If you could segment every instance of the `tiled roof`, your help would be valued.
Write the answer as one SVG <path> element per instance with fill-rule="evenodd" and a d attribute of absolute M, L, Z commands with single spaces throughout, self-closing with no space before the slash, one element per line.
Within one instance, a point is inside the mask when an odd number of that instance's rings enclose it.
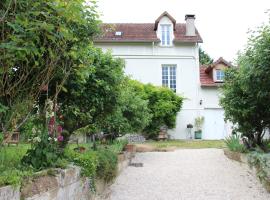
<path fill-rule="evenodd" d="M 95 40 L 95 42 L 158 42 L 160 41 L 157 37 L 155 29 L 155 24 L 153 23 L 118 23 L 110 24 L 106 23 L 108 24 L 103 24 L 101 25 L 101 29 L 103 33 L 98 37 Z M 174 42 L 202 42 L 202 38 L 201 37 L 197 30 L 196 31 L 196 36 L 187 36 L 185 35 L 186 31 L 186 25 L 184 24 L 177 23 L 175 27 L 176 29 L 174 32 Z M 123 33 L 119 36 L 115 34 L 116 32 L 120 32 Z"/>
<path fill-rule="evenodd" d="M 200 80 L 201 86 L 218 86 L 218 84 L 214 82 L 213 77 L 212 78 L 211 73 L 206 73 L 205 70 L 206 70 L 208 66 L 203 65 L 203 66 L 200 67 Z"/>
<path fill-rule="evenodd" d="M 215 68 L 215 66 L 221 63 L 228 67 L 232 67 L 232 64 L 221 57 L 213 63 L 209 65 L 201 65 L 200 68 L 200 80 L 201 86 L 206 87 L 219 86 L 223 84 L 222 82 L 220 83 L 214 82 L 213 78 L 212 73 L 213 68 Z"/>

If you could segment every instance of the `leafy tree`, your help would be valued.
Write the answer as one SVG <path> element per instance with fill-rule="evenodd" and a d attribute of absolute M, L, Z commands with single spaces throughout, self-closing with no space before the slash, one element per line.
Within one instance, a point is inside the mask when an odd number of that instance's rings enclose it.
<path fill-rule="evenodd" d="M 208 55 L 205 51 L 204 52 L 200 46 L 199 48 L 199 61 L 201 65 L 208 65 L 213 63 L 213 59 L 209 56 L 209 53 Z"/>
<path fill-rule="evenodd" d="M 270 126 L 270 106 L 269 102 L 270 96 L 270 53 L 270 25 L 262 27 L 250 38 L 247 47 L 241 55 L 239 55 L 238 62 L 239 69 L 231 69 L 226 74 L 226 81 L 223 90 L 223 97 L 221 100 L 221 104 L 225 111 L 226 118 L 235 124 L 235 130 L 240 132 L 249 139 L 245 144 L 250 148 L 256 147 L 258 145 L 264 149 L 264 146 L 262 141 L 264 133 Z"/>
<path fill-rule="evenodd" d="M 145 85 L 141 86 L 140 85 L 139 90 L 142 86 L 143 90 L 143 95 L 146 100 L 148 100 L 148 108 L 150 109 L 150 113 L 152 116 L 151 120 L 148 126 L 147 125 L 143 131 L 146 136 L 146 137 L 156 139 L 157 136 L 159 132 L 161 126 L 166 126 L 170 129 L 175 127 L 177 114 L 180 110 L 182 106 L 183 101 L 183 97 L 179 96 L 176 94 L 170 89 L 163 87 L 156 87 L 150 84 Z"/>
<path fill-rule="evenodd" d="M 101 49 L 92 47 L 88 49 L 88 54 L 87 56 L 91 61 L 87 67 L 79 70 L 83 70 L 79 74 L 83 74 L 85 78 L 81 79 L 77 73 L 72 73 L 63 87 L 67 89 L 59 94 L 58 101 L 61 105 L 61 109 L 63 110 L 65 126 L 70 132 L 81 131 L 85 133 L 96 132 L 100 125 L 108 115 L 114 112 L 121 94 L 121 84 L 124 79 L 124 74 L 123 70 L 124 64 L 122 60 L 117 58 L 113 58 L 110 52 L 104 54 Z"/>
<path fill-rule="evenodd" d="M 142 91 L 138 91 L 136 87 L 143 84 L 133 80 L 126 78 L 121 85 L 121 93 L 118 100 L 115 111 L 108 116 L 106 120 L 104 120 L 101 126 L 106 132 L 118 134 L 125 133 L 129 133 L 140 132 L 148 125 L 151 120 L 152 116 L 148 107 L 148 99 L 143 99 L 143 95 Z"/>
<path fill-rule="evenodd" d="M 19 128 L 26 120 L 31 115 L 29 114 L 44 88 L 50 83 L 51 88 L 56 88 L 60 91 L 62 85 L 72 71 L 80 72 L 83 70 L 78 70 L 86 67 L 90 61 L 83 59 L 86 53 L 93 36 L 98 30 L 98 24 L 97 15 L 94 4 L 86 4 L 84 0 L 23 0 L 19 1 L 13 0 L 2 0 L 0 3 L 0 25 L 1 29 L 0 44 L 0 111 L 1 131 L 5 131 Z M 52 90 L 51 93 L 56 92 Z"/>

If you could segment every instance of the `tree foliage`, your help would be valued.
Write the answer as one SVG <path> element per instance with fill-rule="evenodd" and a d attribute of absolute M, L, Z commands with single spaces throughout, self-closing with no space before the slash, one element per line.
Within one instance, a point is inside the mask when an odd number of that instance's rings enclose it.
<path fill-rule="evenodd" d="M 57 78 L 59 86 L 64 83 L 71 71 L 83 68 L 88 65 L 89 60 L 84 59 L 86 53 L 93 36 L 98 30 L 97 26 L 98 22 L 94 4 L 86 4 L 84 0 L 23 0 L 19 1 L 13 0 L 2 0 L 0 3 L 0 25 L 1 29 L 0 44 L 0 119 L 2 124 L 1 129 L 5 130 L 9 130 L 18 128 L 18 124 L 23 123 L 28 112 L 33 109 L 33 106 L 40 95 L 43 88 L 49 84 L 56 83 L 52 80 Z"/>
<path fill-rule="evenodd" d="M 247 146 L 251 148 L 258 145 L 264 148 L 263 145 L 262 140 L 264 133 L 270 126 L 270 103 L 269 105 L 270 94 L 270 25 L 267 25 L 260 28 L 254 35 L 250 37 L 247 47 L 241 55 L 239 55 L 238 62 L 239 69 L 232 69 L 226 72 L 226 81 L 223 90 L 223 97 L 221 100 L 221 104 L 225 110 L 225 114 L 226 118 L 235 124 L 235 129 L 248 138 Z"/>
<path fill-rule="evenodd" d="M 88 58 L 92 62 L 85 68 L 81 69 L 80 75 L 82 74 L 86 75 L 83 81 L 77 73 L 72 73 L 63 87 L 67 89 L 59 94 L 58 101 L 61 105 L 61 108 L 65 117 L 65 127 L 71 132 L 80 130 L 87 133 L 95 131 L 99 128 L 98 124 L 102 124 L 104 120 L 109 114 L 113 113 L 120 97 L 121 85 L 124 79 L 124 74 L 123 70 L 124 64 L 121 59 L 113 58 L 110 53 L 103 53 L 100 49 L 92 47 L 93 48 L 88 49 Z"/>
<path fill-rule="evenodd" d="M 172 91 L 171 89 L 163 87 L 157 87 L 150 84 L 146 84 L 139 87 L 140 90 L 142 88 L 143 95 L 142 95 L 144 99 L 148 100 L 148 108 L 150 109 L 150 113 L 152 117 L 149 124 L 145 127 L 143 131 L 147 138 L 152 138 L 156 139 L 157 136 L 161 127 L 162 126 L 166 126 L 170 129 L 175 128 L 176 122 L 177 113 L 179 112 L 182 106 L 183 101 L 183 97 L 179 96 Z"/>
<path fill-rule="evenodd" d="M 213 59 L 208 55 L 210 54 L 207 54 L 204 50 L 203 51 L 201 47 L 199 47 L 199 61 L 201 65 L 208 65 L 213 63 Z"/>
<path fill-rule="evenodd" d="M 123 133 L 130 133 L 141 132 L 150 122 L 152 118 L 152 115 L 149 108 L 148 99 L 143 98 L 144 93 L 143 95 L 142 91 L 138 91 L 137 88 L 138 85 L 142 86 L 143 84 L 133 80 L 126 78 L 121 85 L 121 92 L 119 98 L 117 102 L 115 111 L 109 115 L 102 123 L 101 126 L 105 132 L 120 134 Z"/>

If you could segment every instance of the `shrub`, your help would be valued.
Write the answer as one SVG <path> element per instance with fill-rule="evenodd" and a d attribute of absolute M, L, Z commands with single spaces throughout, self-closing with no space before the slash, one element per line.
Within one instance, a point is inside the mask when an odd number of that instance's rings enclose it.
<path fill-rule="evenodd" d="M 170 89 L 163 87 L 156 87 L 150 84 L 147 84 L 142 86 L 143 90 L 143 94 L 144 98 L 148 100 L 148 106 L 150 110 L 150 115 L 151 113 L 152 117 L 149 124 L 143 131 L 144 135 L 148 138 L 156 139 L 160 129 L 160 127 L 165 126 L 166 126 L 170 129 L 175 127 L 177 114 L 180 110 L 182 106 L 183 101 L 183 97 L 179 96 L 176 94 Z"/>
<path fill-rule="evenodd" d="M 265 153 L 253 152 L 248 155 L 248 162 L 250 166 L 251 167 L 255 167 L 257 170 L 257 175 L 260 180 L 264 185 L 269 192 L 270 192 L 270 153 L 266 154 Z"/>
<path fill-rule="evenodd" d="M 53 167 L 58 167 L 57 163 L 62 163 L 62 162 L 58 160 L 63 158 L 63 155 L 61 151 L 60 153 L 59 145 L 56 138 L 53 138 L 45 131 L 39 136 L 34 137 L 32 143 L 33 141 L 32 147 L 27 151 L 25 156 L 23 157 L 21 163 L 25 166 L 30 166 L 34 168 L 37 171 L 48 168 Z"/>
<path fill-rule="evenodd" d="M 97 169 L 97 177 L 102 179 L 106 181 L 107 182 L 111 181 L 116 175 L 117 173 L 117 167 L 118 161 L 117 154 L 114 153 L 114 152 L 107 150 L 99 150 L 97 153 L 98 162 Z"/>
<path fill-rule="evenodd" d="M 64 154 L 67 159 L 82 168 L 82 176 L 84 176 L 92 178 L 96 176 L 96 171 L 98 162 L 96 152 L 92 151 L 87 151 L 83 153 L 80 153 L 73 150 L 72 148 L 68 147 L 67 147 Z"/>
<path fill-rule="evenodd" d="M 115 140 L 111 146 L 110 145 L 109 150 L 115 153 L 116 154 L 118 154 L 122 152 L 127 144 L 128 144 L 128 140 L 126 139 L 121 139 L 119 140 Z"/>
<path fill-rule="evenodd" d="M 91 151 L 89 150 L 85 152 L 81 153 L 77 152 L 72 149 L 74 148 L 70 146 L 65 149 L 65 156 L 68 160 L 81 167 L 82 171 L 82 176 L 93 178 L 91 179 L 98 178 L 105 180 L 107 182 L 108 182 L 113 179 L 116 175 L 117 171 L 117 163 L 118 163 L 116 150 L 116 146 L 123 148 L 120 144 L 124 144 L 122 143 L 117 143 L 117 145 L 112 145 L 115 146 L 111 149 L 109 146 L 109 149 L 100 149 L 96 151 Z M 112 150 L 113 148 L 115 151 Z"/>
<path fill-rule="evenodd" d="M 230 136 L 225 139 L 225 142 L 227 146 L 229 149 L 229 150 L 237 152 L 239 152 L 243 153 L 247 151 L 244 145 L 242 144 L 241 144 L 240 140 L 241 142 L 240 136 L 236 134 L 234 134 Z"/>

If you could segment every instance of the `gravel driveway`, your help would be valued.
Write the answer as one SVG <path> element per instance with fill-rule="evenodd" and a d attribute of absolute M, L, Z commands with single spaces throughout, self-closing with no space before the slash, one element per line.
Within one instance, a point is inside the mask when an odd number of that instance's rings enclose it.
<path fill-rule="evenodd" d="M 110 188 L 110 200 L 252 200 L 270 200 L 270 194 L 265 191 L 255 177 L 250 173 L 248 169 L 236 162 L 228 159 L 223 155 L 223 150 L 217 149 L 185 149 L 172 152 L 158 152 L 138 153 L 132 162 L 139 162 L 143 163 L 143 167 L 134 167 L 130 166 L 123 171 Z"/>

